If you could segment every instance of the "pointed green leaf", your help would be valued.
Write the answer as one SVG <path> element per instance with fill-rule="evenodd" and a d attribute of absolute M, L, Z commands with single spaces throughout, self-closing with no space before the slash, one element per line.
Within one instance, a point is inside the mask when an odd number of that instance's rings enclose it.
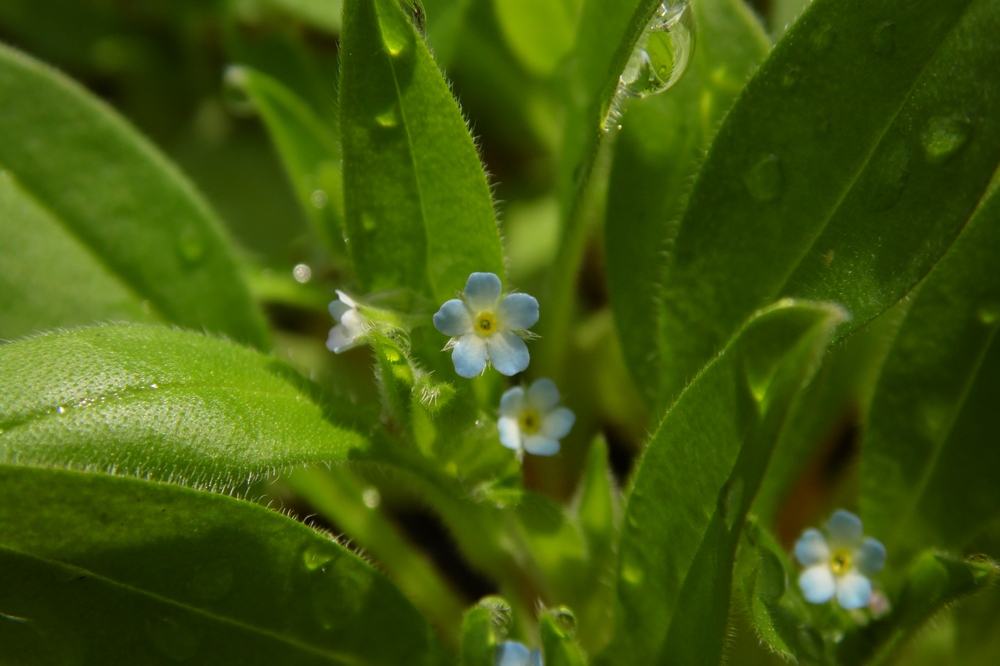
<path fill-rule="evenodd" d="M 10 182 L 0 185 L 0 210 L 12 214 L 1 225 L 22 226 L 21 234 L 34 234 L 32 225 L 39 224 L 38 237 L 27 246 L 37 252 L 44 240 L 60 233 L 70 238 L 54 241 L 53 254 L 34 267 L 30 276 L 10 272 L 18 263 L 0 262 L 4 300 L 77 300 L 76 305 L 58 311 L 37 305 L 0 326 L 10 337 L 58 326 L 80 325 L 120 316 L 141 320 L 156 317 L 188 327 L 218 333 L 264 348 L 271 344 L 261 314 L 253 304 L 219 221 L 191 184 L 151 144 L 102 103 L 61 74 L 9 48 L 0 45 L 0 170 Z M 112 292 L 105 297 L 87 293 L 86 287 L 107 285 Z M 85 283 L 62 283 L 62 278 L 81 276 Z M 136 313 L 136 303 L 147 305 L 151 314 Z M 73 260 L 75 267 L 60 265 L 63 260 Z"/>
<path fill-rule="evenodd" d="M 166 484 L 95 474 L 0 465 L 0 560 L 5 582 L 0 592 L 0 653 L 5 663 L 66 664 L 94 657 L 101 663 L 157 664 L 184 661 L 191 663 L 426 665 L 449 664 L 430 626 L 393 585 L 358 556 L 299 523 L 249 502 Z M 386 628 L 391 628 L 392 640 L 385 640 Z"/>
<path fill-rule="evenodd" d="M 226 72 L 227 84 L 236 86 L 246 94 L 264 122 L 305 213 L 317 233 L 334 252 L 343 252 L 343 187 L 340 161 L 341 157 L 339 141 L 330 125 L 318 117 L 305 101 L 279 82 L 263 73 L 247 67 L 233 67 Z"/>
<path fill-rule="evenodd" d="M 838 334 L 845 335 L 895 304 L 932 268 L 968 221 L 1000 160 L 1000 45 L 993 37 L 1000 29 L 1000 5 L 993 0 L 920 1 L 909 3 L 872 3 L 867 0 L 818 0 L 777 46 L 726 117 L 697 180 L 659 279 L 659 307 L 647 309 L 648 318 L 630 325 L 659 330 L 658 343 L 646 361 L 657 365 L 660 404 L 668 404 L 754 310 L 782 296 L 839 301 L 853 316 Z"/>
<path fill-rule="evenodd" d="M 830 305 L 785 301 L 755 316 L 715 360 L 691 384 L 664 417 L 639 464 L 628 500 L 619 557 L 617 637 L 605 654 L 616 663 L 672 664 L 677 663 L 714 663 L 720 659 L 725 642 L 733 564 L 744 518 L 754 499 L 794 400 L 814 372 L 836 326 L 845 319 L 842 310 Z"/>
<path fill-rule="evenodd" d="M 688 73 L 666 93 L 626 103 L 609 180 L 605 230 L 605 255 L 607 260 L 609 293 L 622 345 L 635 379 L 652 406 L 658 403 L 657 365 L 649 362 L 657 350 L 659 329 L 650 323 L 655 319 L 665 253 L 675 233 L 692 177 L 700 165 L 722 119 L 746 81 L 766 55 L 771 45 L 743 0 L 691 0 L 698 37 Z"/>
<path fill-rule="evenodd" d="M 332 425 L 310 399 L 302 381 L 287 364 L 231 343 L 191 333 L 151 326 L 125 325 L 85 329 L 46 335 L 0 347 L 0 463 L 110 471 L 115 473 L 222 488 L 280 468 L 313 462 L 346 460 L 368 449 L 364 439 L 350 430 Z"/>
<path fill-rule="evenodd" d="M 1000 247 L 1000 193 L 994 192 L 983 204 L 948 253 L 922 283 L 897 336 L 878 383 L 862 452 L 862 513 L 866 526 L 886 544 L 891 562 L 902 563 L 923 547 L 959 548 L 1000 514 L 1000 492 L 995 471 L 1000 467 L 1000 451 L 994 446 L 1000 426 L 996 400 L 1000 387 L 1000 342 L 996 341 L 1000 323 L 1000 271 L 996 270 Z"/>
<path fill-rule="evenodd" d="M 423 42 L 396 0 L 346 0 L 344 11 L 340 113 L 344 168 L 345 210 L 350 247 L 361 286 L 367 290 L 405 286 L 431 295 L 439 302 L 453 297 L 473 271 L 488 271 L 503 276 L 503 255 L 488 184 L 468 129 L 454 98 Z"/>

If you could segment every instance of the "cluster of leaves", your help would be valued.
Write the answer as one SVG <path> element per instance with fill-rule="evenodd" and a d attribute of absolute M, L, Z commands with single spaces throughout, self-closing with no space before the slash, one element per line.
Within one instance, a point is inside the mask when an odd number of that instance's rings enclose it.
<path fill-rule="evenodd" d="M 116 82 L 119 106 L 165 148 L 156 146 L 83 86 L 21 51 L 0 44 L 0 340 L 0 508 L 0 662 L 16 664 L 99 663 L 491 664 L 505 637 L 541 645 L 548 665 L 795 660 L 804 663 L 994 663 L 998 596 L 988 591 L 953 613 L 941 611 L 994 582 L 1000 549 L 998 414 L 1000 299 L 1000 0 L 890 2 L 773 0 L 767 28 L 743 0 L 689 0 L 698 33 L 689 71 L 668 93 L 644 99 L 614 100 L 618 79 L 659 0 L 392 0 L 81 3 L 66 1 L 57 26 L 37 2 L 0 4 L 1 33 L 92 81 Z M 492 370 L 470 382 L 456 376 L 429 315 L 475 271 L 489 271 L 538 294 L 542 314 L 528 375 L 553 377 L 580 418 L 560 457 L 519 463 L 498 441 L 495 415 L 504 380 Z M 890 557 L 877 589 L 885 609 L 850 613 L 804 603 L 786 550 L 798 531 L 842 504 L 855 505 Z M 237 146 L 234 116 L 257 115 L 287 177 L 223 192 L 214 162 L 169 141 L 184 103 L 199 144 Z M 367 349 L 335 358 L 322 347 L 335 287 L 361 296 L 372 322 Z M 276 510 L 266 503 L 315 514 L 370 558 Z M 163 151 L 188 168 L 253 255 L 236 248 L 216 211 Z M 234 180 L 258 163 L 259 153 L 228 151 L 221 167 Z M 454 551 L 475 574 L 465 585 L 434 558 Z M 257 187 L 283 192 L 288 200 L 253 212 Z M 405 508 L 443 545 L 420 547 Z M 205 69 L 225 64 L 222 91 L 203 83 Z M 611 105 L 619 105 L 621 130 L 602 131 Z M 508 201 L 498 228 L 494 193 Z"/>

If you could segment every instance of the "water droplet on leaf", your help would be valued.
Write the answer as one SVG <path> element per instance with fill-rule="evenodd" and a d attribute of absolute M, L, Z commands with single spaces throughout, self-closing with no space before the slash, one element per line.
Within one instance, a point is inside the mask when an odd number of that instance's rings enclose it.
<path fill-rule="evenodd" d="M 315 547 L 308 547 L 303 554 L 303 564 L 308 571 L 313 571 L 319 569 L 330 561 L 332 557 L 328 550 Z"/>
<path fill-rule="evenodd" d="M 782 78 L 782 85 L 787 88 L 794 87 L 799 81 L 801 74 L 801 68 L 792 65 L 784 74 Z"/>
<path fill-rule="evenodd" d="M 400 21 L 398 16 L 390 12 L 387 16 L 378 11 L 378 20 L 382 35 L 382 39 L 387 51 L 391 56 L 396 57 L 402 55 L 406 50 L 412 37 L 412 28 L 404 22 Z"/>
<path fill-rule="evenodd" d="M 194 228 L 188 227 L 181 232 L 177 242 L 177 251 L 180 258 L 185 264 L 192 265 L 199 263 L 204 256 L 206 249 L 205 242 L 200 232 Z"/>
<path fill-rule="evenodd" d="M 887 56 L 891 55 L 895 50 L 895 23 L 888 21 L 880 24 L 875 28 L 872 38 L 872 47 L 875 52 L 880 55 Z"/>
<path fill-rule="evenodd" d="M 721 507 L 724 520 L 728 530 L 732 530 L 740 519 L 742 514 L 742 506 L 744 490 L 744 483 L 741 477 L 737 477 L 727 482 L 722 491 L 721 498 Z"/>
<path fill-rule="evenodd" d="M 298 283 L 304 284 L 310 281 L 312 276 L 311 268 L 305 264 L 298 264 L 292 269 L 293 277 Z"/>
<path fill-rule="evenodd" d="M 362 500 L 365 506 L 371 509 L 377 508 L 381 502 L 381 497 L 377 488 L 371 486 L 364 489 L 362 493 Z"/>
<path fill-rule="evenodd" d="M 831 26 L 827 24 L 819 27 L 813 33 L 811 39 L 813 46 L 816 51 L 825 51 L 832 45 L 834 38 L 834 33 Z"/>
<path fill-rule="evenodd" d="M 562 637 L 570 639 L 574 638 L 577 630 L 577 621 L 573 612 L 567 606 L 559 606 L 551 611 L 551 615 L 555 620 Z"/>
<path fill-rule="evenodd" d="M 695 31 L 693 14 L 687 2 L 678 4 L 665 2 L 660 5 L 643 31 L 619 79 L 618 91 L 631 97 L 643 97 L 663 92 L 675 84 L 688 68 L 695 43 Z"/>
<path fill-rule="evenodd" d="M 758 158 L 751 168 L 746 173 L 744 179 L 745 184 L 751 196 L 757 201 L 763 203 L 772 202 L 780 196 L 784 186 L 784 180 L 782 172 L 780 157 L 771 153 L 767 153 Z"/>
<path fill-rule="evenodd" d="M 367 213 L 362 213 L 362 226 L 365 231 L 370 232 L 375 231 L 377 225 L 374 217 Z"/>
<path fill-rule="evenodd" d="M 240 66 L 231 66 L 226 69 L 223 78 L 222 95 L 224 104 L 233 115 L 246 117 L 254 114 L 255 109 L 253 102 L 246 89 L 249 79 L 247 72 Z"/>
<path fill-rule="evenodd" d="M 1000 318 L 1000 305 L 994 303 L 980 307 L 977 313 L 977 317 L 981 323 L 990 326 L 996 323 Z"/>
<path fill-rule="evenodd" d="M 325 191 L 321 189 L 317 189 L 310 195 L 310 201 L 314 208 L 319 209 L 323 209 L 328 205 L 329 197 Z"/>
<path fill-rule="evenodd" d="M 378 125 L 383 128 L 393 128 L 399 123 L 395 109 L 390 109 L 377 115 L 375 119 Z"/>
<path fill-rule="evenodd" d="M 971 122 L 968 116 L 963 113 L 950 114 L 952 115 L 933 117 L 927 124 L 921 134 L 921 143 L 929 162 L 936 164 L 943 163 L 960 151 L 967 143 L 971 133 Z"/>

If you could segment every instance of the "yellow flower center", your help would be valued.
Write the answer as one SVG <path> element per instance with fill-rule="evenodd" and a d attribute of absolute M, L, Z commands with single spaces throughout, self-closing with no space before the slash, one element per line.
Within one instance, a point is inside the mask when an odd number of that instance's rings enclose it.
<path fill-rule="evenodd" d="M 489 312 L 484 312 L 477 315 L 475 319 L 475 331 L 482 336 L 488 336 L 495 332 L 497 326 L 495 316 Z"/>
<path fill-rule="evenodd" d="M 832 553 L 830 563 L 831 569 L 834 574 L 839 576 L 847 571 L 851 566 L 851 554 L 843 550 L 837 550 Z"/>
<path fill-rule="evenodd" d="M 533 434 L 539 431 L 541 424 L 541 420 L 539 415 L 535 410 L 527 409 L 520 415 L 519 422 L 520 430 L 526 434 Z"/>

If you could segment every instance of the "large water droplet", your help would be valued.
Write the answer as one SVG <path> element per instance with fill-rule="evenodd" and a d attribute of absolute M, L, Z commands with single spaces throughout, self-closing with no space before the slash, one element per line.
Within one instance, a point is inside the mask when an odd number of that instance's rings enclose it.
<path fill-rule="evenodd" d="M 899 142 L 885 150 L 881 154 L 869 168 L 863 177 L 862 190 L 862 201 L 865 207 L 876 212 L 891 209 L 898 201 L 902 195 L 909 177 L 911 150 L 905 142 Z"/>
<path fill-rule="evenodd" d="M 380 506 L 381 502 L 381 496 L 377 488 L 373 486 L 369 486 L 362 491 L 362 500 L 365 506 L 370 509 L 374 509 Z"/>
<path fill-rule="evenodd" d="M 391 108 L 379 114 L 375 118 L 377 125 L 383 128 L 393 128 L 397 126 L 398 122 L 398 118 L 394 108 Z"/>
<path fill-rule="evenodd" d="M 971 122 L 968 116 L 962 112 L 948 115 L 935 117 L 930 119 L 921 134 L 921 143 L 929 162 L 936 164 L 943 163 L 960 151 L 967 144 L 971 131 Z"/>
<path fill-rule="evenodd" d="M 200 262 L 205 255 L 206 247 L 205 241 L 201 233 L 194 228 L 188 227 L 183 230 L 180 234 L 177 241 L 177 251 L 179 256 L 184 263 L 190 265 L 194 265 Z"/>
<path fill-rule="evenodd" d="M 381 30 L 383 42 L 389 54 L 394 57 L 400 56 L 406 51 L 409 44 L 413 38 L 411 26 L 399 20 L 399 18 L 396 14 L 391 12 L 386 15 L 379 11 L 378 16 L 379 25 Z"/>
<path fill-rule="evenodd" d="M 559 606 L 551 611 L 551 615 L 555 619 L 559 630 L 563 637 L 570 639 L 574 638 L 577 630 L 577 620 L 572 610 L 565 606 Z"/>
<path fill-rule="evenodd" d="M 665 91 L 679 80 L 689 65 L 695 42 L 695 31 L 693 14 L 687 2 L 668 2 L 661 3 L 643 31 L 620 77 L 618 90 L 628 96 L 643 97 Z"/>
<path fill-rule="evenodd" d="M 771 153 L 767 153 L 758 158 L 744 176 L 744 182 L 751 196 L 758 202 L 767 203 L 775 200 L 780 196 L 784 186 L 784 180 L 782 172 L 780 157 Z"/>
<path fill-rule="evenodd" d="M 977 312 L 977 317 L 982 324 L 989 326 L 991 326 L 1000 320 L 1000 304 L 992 303 L 980 307 Z"/>
<path fill-rule="evenodd" d="M 362 213 L 362 226 L 364 230 L 368 232 L 372 232 L 376 230 L 377 224 L 375 218 L 371 214 L 367 213 Z"/>
<path fill-rule="evenodd" d="M 723 516 L 727 529 L 732 530 L 740 519 L 742 515 L 742 506 L 744 490 L 744 483 L 741 477 L 737 477 L 727 482 L 723 489 L 720 497 Z"/>
<path fill-rule="evenodd" d="M 146 619 L 145 626 L 147 635 L 155 646 L 172 661 L 181 662 L 192 658 L 195 654 L 202 637 L 183 621 L 175 618 L 162 617 Z"/>
<path fill-rule="evenodd" d="M 303 284 L 308 283 L 312 277 L 312 270 L 308 265 L 299 263 L 292 270 L 293 277 L 298 283 Z"/>
<path fill-rule="evenodd" d="M 254 114 L 255 109 L 252 99 L 247 92 L 246 88 L 249 82 L 249 78 L 246 71 L 242 67 L 236 66 L 231 66 L 226 69 L 223 78 L 222 95 L 224 103 L 230 112 L 237 116 L 249 116 Z"/>
<path fill-rule="evenodd" d="M 313 207 L 317 209 L 323 209 L 329 204 L 329 196 L 323 189 L 315 189 L 310 196 L 310 201 Z"/>
<path fill-rule="evenodd" d="M 308 586 L 312 594 L 313 608 L 317 622 L 323 629 L 331 630 L 350 625 L 360 613 L 367 600 L 370 587 L 375 580 L 352 564 L 349 558 L 330 559 L 319 568 L 308 572 Z"/>
<path fill-rule="evenodd" d="M 801 69 L 795 65 L 786 70 L 782 77 L 782 85 L 787 88 L 792 88 L 797 84 L 801 76 Z"/>
<path fill-rule="evenodd" d="M 327 549 L 313 547 L 309 547 L 303 553 L 303 563 L 306 570 L 313 571 L 321 568 L 331 560 L 332 556 Z"/>
<path fill-rule="evenodd" d="M 872 36 L 872 47 L 875 52 L 880 55 L 887 56 L 891 55 L 895 50 L 895 24 L 890 21 L 879 24 L 875 29 Z"/>

